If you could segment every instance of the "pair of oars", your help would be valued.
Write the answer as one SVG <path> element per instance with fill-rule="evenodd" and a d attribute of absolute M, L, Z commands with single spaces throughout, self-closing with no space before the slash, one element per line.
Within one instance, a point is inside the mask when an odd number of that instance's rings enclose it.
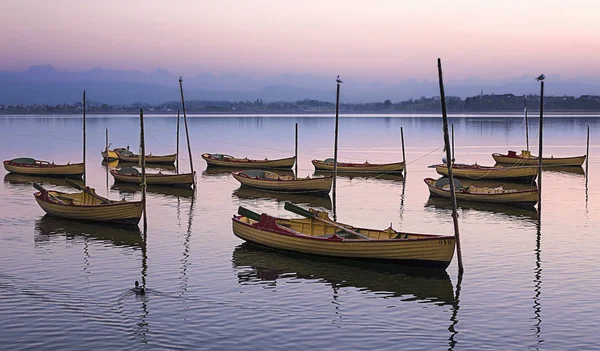
<path fill-rule="evenodd" d="M 320 217 L 314 213 L 306 210 L 289 202 L 285 202 L 284 208 L 289 211 L 311 219 L 319 221 L 332 226 L 343 230 L 348 233 L 355 235 L 364 239 L 372 240 L 373 239 L 360 233 L 356 231 L 341 225 L 336 222 Z M 262 216 L 259 214 L 250 210 L 240 206 L 238 210 L 238 214 L 249 218 L 260 222 Z"/>

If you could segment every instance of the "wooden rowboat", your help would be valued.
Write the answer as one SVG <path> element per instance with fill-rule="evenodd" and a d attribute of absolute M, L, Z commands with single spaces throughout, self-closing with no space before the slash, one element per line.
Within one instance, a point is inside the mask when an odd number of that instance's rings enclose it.
<path fill-rule="evenodd" d="M 171 174 L 159 172 L 157 173 L 146 173 L 146 185 L 156 185 L 176 187 L 191 187 L 194 182 L 194 174 L 190 173 Z M 110 174 L 114 177 L 115 181 L 120 182 L 138 184 L 142 183 L 142 176 L 136 168 L 130 167 L 122 167 L 119 169 L 114 169 L 110 170 Z"/>
<path fill-rule="evenodd" d="M 215 166 L 224 167 L 249 168 L 256 168 L 267 169 L 271 168 L 286 169 L 291 169 L 294 165 L 295 161 L 295 157 L 291 157 L 287 158 L 270 160 L 265 158 L 264 160 L 256 160 L 245 158 L 236 158 L 230 155 L 205 153 L 201 156 L 207 163 L 208 167 Z"/>
<path fill-rule="evenodd" d="M 527 207 L 534 206 L 538 200 L 538 188 L 526 190 L 507 189 L 502 186 L 493 188 L 487 187 L 478 187 L 474 186 L 464 187 L 455 179 L 455 186 L 457 190 L 455 193 L 458 200 L 484 202 Z M 428 177 L 424 181 L 428 187 L 431 196 L 437 196 L 445 198 L 450 198 L 450 190 L 447 177 L 436 180 Z"/>
<path fill-rule="evenodd" d="M 112 150 L 102 150 L 101 153 L 103 160 L 113 161 L 119 159 L 118 155 L 120 151 L 122 151 L 127 150 L 124 148 L 116 148 Z"/>
<path fill-rule="evenodd" d="M 508 154 L 493 153 L 492 156 L 497 163 L 507 164 L 528 165 L 538 165 L 539 157 L 531 155 L 530 151 L 522 150 L 520 155 L 517 155 L 515 151 L 508 151 Z M 542 157 L 542 166 L 581 166 L 587 157 L 584 154 L 583 156 L 565 157 Z"/>
<path fill-rule="evenodd" d="M 296 178 L 292 176 L 283 176 L 274 172 L 259 170 L 246 170 L 232 173 L 233 177 L 240 182 L 242 186 L 265 190 L 287 192 L 294 192 L 319 195 L 320 194 L 326 195 L 331 191 L 333 177 L 332 176 L 312 178 Z"/>
<path fill-rule="evenodd" d="M 514 167 L 490 166 L 482 166 L 475 164 L 471 165 L 461 164 L 453 164 L 452 167 L 454 177 L 472 179 L 504 179 L 524 181 L 530 181 L 536 178 L 538 171 L 538 167 L 522 167 L 518 166 Z M 435 167 L 437 173 L 443 176 L 448 176 L 447 164 L 438 164 Z"/>
<path fill-rule="evenodd" d="M 39 191 L 33 194 L 39 206 L 49 215 L 58 217 L 86 221 L 121 224 L 136 225 L 139 221 L 142 213 L 143 205 L 142 201 L 115 201 L 107 199 L 96 194 L 94 189 L 85 186 L 81 192 L 73 193 L 68 193 L 47 190 L 35 183 L 34 186 Z"/>
<path fill-rule="evenodd" d="M 234 234 L 245 241 L 272 248 L 308 254 L 358 260 L 386 261 L 404 265 L 425 266 L 445 269 L 453 259 L 455 244 L 455 237 L 451 236 L 398 232 L 391 228 L 380 230 L 357 228 L 330 220 L 326 213 L 311 210 L 312 217 L 293 219 L 286 219 L 273 217 L 266 214 L 259 215 L 240 207 L 239 216 L 234 215 L 232 219 Z"/>
<path fill-rule="evenodd" d="M 79 178 L 84 174 L 84 163 L 79 163 L 57 164 L 46 161 L 36 160 L 32 158 L 16 158 L 11 160 L 7 160 L 3 162 L 5 168 L 8 172 L 21 174 L 42 176 L 71 177 Z"/>
<path fill-rule="evenodd" d="M 145 163 L 168 164 L 173 164 L 176 160 L 177 154 L 163 155 L 159 156 L 150 154 L 145 156 Z M 140 155 L 133 153 L 127 149 L 118 152 L 118 157 L 120 161 L 129 162 L 133 162 L 137 163 L 140 162 Z"/>
<path fill-rule="evenodd" d="M 384 164 L 372 164 L 368 162 L 362 163 L 353 163 L 337 162 L 337 172 L 364 173 L 374 173 L 397 174 L 402 174 L 405 167 L 405 162 L 401 162 Z M 330 158 L 323 160 L 311 160 L 316 170 L 323 171 L 334 171 L 334 160 Z"/>

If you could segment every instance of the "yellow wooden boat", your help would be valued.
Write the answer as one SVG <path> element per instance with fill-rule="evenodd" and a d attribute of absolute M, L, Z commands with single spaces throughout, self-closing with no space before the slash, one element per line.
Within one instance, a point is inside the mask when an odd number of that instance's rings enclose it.
<path fill-rule="evenodd" d="M 455 179 L 456 195 L 457 200 L 484 202 L 527 207 L 534 206 L 538 200 L 538 189 L 521 190 L 506 188 L 502 186 L 493 188 L 487 187 L 475 187 L 477 186 L 462 187 L 459 181 Z M 446 198 L 450 198 L 450 189 L 447 177 L 437 180 L 427 177 L 424 181 L 428 187 L 431 195 Z"/>
<path fill-rule="evenodd" d="M 266 158 L 263 160 L 256 160 L 245 158 L 238 158 L 228 155 L 203 153 L 202 157 L 207 163 L 208 167 L 215 166 L 224 167 L 249 168 L 258 168 L 267 169 L 272 168 L 291 169 L 294 165 L 295 161 L 295 157 L 291 157 L 287 158 L 270 160 Z"/>
<path fill-rule="evenodd" d="M 159 172 L 157 173 L 146 173 L 146 185 L 155 185 L 177 187 L 189 187 L 193 185 L 194 181 L 194 174 L 190 173 L 171 174 Z M 110 174 L 114 177 L 115 181 L 120 182 L 137 184 L 141 184 L 142 180 L 142 175 L 136 168 L 130 167 L 122 167 L 119 169 L 114 169 L 110 170 Z"/>
<path fill-rule="evenodd" d="M 37 160 L 30 158 L 17 158 L 10 160 L 3 161 L 5 168 L 8 172 L 22 174 L 44 176 L 69 177 L 81 177 L 84 172 L 84 163 L 80 163 L 56 164 L 52 162 Z"/>
<path fill-rule="evenodd" d="M 331 191 L 333 177 L 332 176 L 311 178 L 298 178 L 291 176 L 280 175 L 274 172 L 261 170 L 245 170 L 232 173 L 233 177 L 240 182 L 242 186 L 272 191 L 291 192 L 320 195 L 318 194 L 327 194 Z"/>
<path fill-rule="evenodd" d="M 266 214 L 259 215 L 243 208 L 239 208 L 240 216 L 233 216 L 233 231 L 235 235 L 246 241 L 272 248 L 292 251 L 300 253 L 349 259 L 393 262 L 402 265 L 410 265 L 432 267 L 445 269 L 453 258 L 455 247 L 455 237 L 451 236 L 398 232 L 391 228 L 380 230 L 357 228 L 330 220 L 326 213 L 313 210 L 309 212 L 313 217 L 293 219 L 287 219 L 272 217 Z M 290 203 L 286 203 L 287 210 Z"/>
<path fill-rule="evenodd" d="M 470 165 L 464 164 L 452 164 L 453 176 L 457 178 L 478 179 L 503 179 L 525 181 L 531 181 L 538 175 L 538 168 L 534 167 L 522 166 L 504 167 L 500 165 L 494 166 L 481 166 L 477 164 Z M 437 173 L 443 176 L 448 176 L 448 169 L 446 164 L 438 164 L 435 167 Z"/>
<path fill-rule="evenodd" d="M 176 160 L 177 154 L 163 155 L 158 156 L 150 154 L 145 156 L 145 160 L 146 164 L 150 163 L 161 164 L 173 164 Z M 132 153 L 128 148 L 117 152 L 119 161 L 129 162 L 140 163 L 140 155 Z"/>
<path fill-rule="evenodd" d="M 93 221 L 97 222 L 136 225 L 139 221 L 142 213 L 143 205 L 142 201 L 115 201 L 107 199 L 96 194 L 94 189 L 85 186 L 81 192 L 75 193 L 68 193 L 47 190 L 35 183 L 34 186 L 39 191 L 33 194 L 39 206 L 49 215 L 58 217 L 86 221 Z"/>
<path fill-rule="evenodd" d="M 118 154 L 119 151 L 122 150 L 126 150 L 123 148 L 116 148 L 118 149 L 108 150 L 102 150 L 101 153 L 103 160 L 113 161 L 119 159 Z"/>
<path fill-rule="evenodd" d="M 530 151 L 522 150 L 520 155 L 517 155 L 515 151 L 509 150 L 507 154 L 493 153 L 492 156 L 497 163 L 507 164 L 528 165 L 538 165 L 539 157 L 531 155 Z M 584 154 L 583 156 L 565 157 L 542 157 L 542 166 L 581 166 L 587 157 Z"/>
<path fill-rule="evenodd" d="M 337 162 L 337 172 L 344 173 L 342 172 L 359 173 L 371 173 L 394 174 L 402 174 L 405 167 L 405 162 L 390 163 L 384 164 L 373 164 L 368 162 L 362 163 L 355 163 Z M 334 159 L 329 158 L 324 160 L 311 160 L 316 170 L 321 171 L 334 171 Z"/>

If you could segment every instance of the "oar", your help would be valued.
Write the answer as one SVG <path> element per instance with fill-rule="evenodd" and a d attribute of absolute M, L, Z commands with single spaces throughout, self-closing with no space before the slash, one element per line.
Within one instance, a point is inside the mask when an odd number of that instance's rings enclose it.
<path fill-rule="evenodd" d="M 39 191 L 43 193 L 47 192 L 48 191 L 39 184 L 35 182 L 33 182 L 33 187 Z"/>
<path fill-rule="evenodd" d="M 102 203 L 107 204 L 112 203 L 108 200 L 98 195 L 93 192 L 87 187 L 83 187 L 78 184 L 67 178 L 65 178 L 65 181 L 70 185 L 76 188 L 77 189 L 87 193 L 99 199 Z"/>
<path fill-rule="evenodd" d="M 260 221 L 262 217 L 261 215 L 257 213 L 245 208 L 241 206 L 238 209 L 238 214 L 257 221 Z"/>
<path fill-rule="evenodd" d="M 300 207 L 293 204 L 289 202 L 285 202 L 284 208 L 289 211 L 303 216 L 309 218 L 322 222 L 343 230 L 349 233 L 360 237 L 366 239 L 372 240 L 371 238 L 362 234 L 358 233 L 358 232 L 343 226 L 333 221 L 318 217 L 317 215 Z"/>

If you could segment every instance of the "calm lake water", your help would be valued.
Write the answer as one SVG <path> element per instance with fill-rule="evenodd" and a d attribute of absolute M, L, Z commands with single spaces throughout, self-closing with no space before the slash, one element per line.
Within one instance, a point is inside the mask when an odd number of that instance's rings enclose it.
<path fill-rule="evenodd" d="M 188 120 L 198 187 L 196 195 L 186 190 L 150 190 L 148 194 L 148 231 L 145 245 L 140 231 L 48 218 L 35 202 L 30 179 L 6 174 L 0 190 L 0 342 L 5 350 L 76 349 L 105 350 L 114 349 L 275 350 L 524 350 L 591 350 L 600 346 L 599 280 L 600 252 L 600 152 L 599 117 L 552 117 L 544 120 L 544 156 L 570 156 L 586 154 L 586 126 L 592 128 L 588 185 L 582 169 L 543 172 L 542 221 L 538 223 L 536 210 L 470 205 L 459 208 L 465 274 L 459 280 L 456 256 L 446 272 L 412 272 L 379 265 L 354 264 L 340 260 L 325 260 L 259 249 L 246 244 L 232 234 L 231 218 L 239 206 L 283 217 L 295 217 L 283 208 L 285 200 L 326 210 L 333 214 L 334 198 L 284 195 L 241 189 L 228 172 L 207 170 L 200 154 L 207 152 L 262 159 L 294 155 L 294 123 L 299 123 L 299 176 L 313 175 L 312 159 L 332 157 L 334 118 L 307 116 L 260 117 L 194 116 Z M 404 128 L 408 177 L 339 177 L 335 207 L 337 220 L 364 227 L 385 228 L 426 233 L 453 234 L 452 218 L 447 202 L 430 200 L 424 178 L 437 176 L 429 166 L 442 159 L 441 117 L 345 117 L 340 119 L 339 161 L 393 162 L 402 160 L 400 127 Z M 82 122 L 79 116 L 0 117 L 0 158 L 30 157 L 62 163 L 82 161 Z M 521 118 L 463 116 L 450 119 L 455 128 L 456 161 L 493 165 L 492 153 L 525 148 L 525 134 Z M 107 127 L 113 147 L 130 145 L 137 152 L 139 121 L 135 116 L 89 116 L 87 126 L 87 184 L 112 199 L 141 199 L 141 194 L 131 187 L 116 186 L 100 161 Z M 145 118 L 147 151 L 157 155 L 176 152 L 176 118 L 152 116 Z M 181 170 L 190 170 L 183 131 L 181 139 Z M 149 293 L 142 299 L 131 290 L 136 279 L 145 284 Z M 48 189 L 71 190 L 60 180 L 41 180 Z M 537 120 L 530 125 L 532 150 L 537 155 Z"/>

